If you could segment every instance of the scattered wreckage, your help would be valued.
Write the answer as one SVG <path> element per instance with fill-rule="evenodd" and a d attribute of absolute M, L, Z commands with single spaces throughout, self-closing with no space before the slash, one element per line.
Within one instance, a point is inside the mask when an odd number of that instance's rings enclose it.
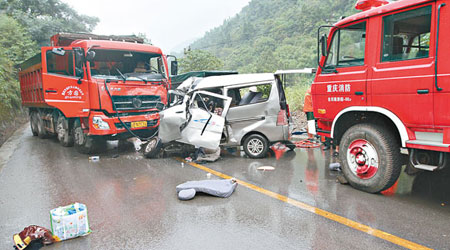
<path fill-rule="evenodd" d="M 170 107 L 160 112 L 159 135 L 151 139 L 143 148 L 145 156 L 149 158 L 156 157 L 163 150 L 183 152 L 189 147 L 212 149 L 216 149 L 220 146 L 227 147 L 233 147 L 242 146 L 247 156 L 251 158 L 260 158 L 265 157 L 271 145 L 278 142 L 286 144 L 292 151 L 296 146 L 289 141 L 291 119 L 282 83 L 278 75 L 268 73 L 250 74 L 215 76 L 203 78 L 189 78 L 176 89 L 169 91 L 170 99 Z"/>

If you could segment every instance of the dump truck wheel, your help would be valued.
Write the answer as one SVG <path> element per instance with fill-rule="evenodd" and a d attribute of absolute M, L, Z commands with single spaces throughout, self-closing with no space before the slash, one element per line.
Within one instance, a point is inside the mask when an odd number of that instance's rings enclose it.
<path fill-rule="evenodd" d="M 67 118 L 66 118 L 62 115 L 61 114 L 58 118 L 56 127 L 57 137 L 61 145 L 65 147 L 69 147 L 73 146 L 73 137 L 71 133 L 70 134 L 69 122 Z"/>
<path fill-rule="evenodd" d="M 257 134 L 252 134 L 245 138 L 244 142 L 243 143 L 243 147 L 246 154 L 251 158 L 261 158 L 265 157 L 267 153 L 269 148 L 268 141 L 264 136 Z"/>
<path fill-rule="evenodd" d="M 41 114 L 37 113 L 36 113 L 35 117 L 36 117 L 38 137 L 42 139 L 47 138 L 49 135 L 45 127 L 44 121 L 41 116 Z"/>
<path fill-rule="evenodd" d="M 30 125 L 33 136 L 38 136 L 38 129 L 37 125 L 38 127 L 37 121 L 36 112 L 31 112 L 29 116 L 30 121 Z"/>
<path fill-rule="evenodd" d="M 360 190 L 371 193 L 378 193 L 391 187 L 399 177 L 401 170 L 402 160 L 399 148 L 400 144 L 395 136 L 389 131 L 378 125 L 366 124 L 359 124 L 352 127 L 345 132 L 340 143 L 340 150 L 339 154 L 342 165 L 342 170 L 346 178 L 352 186 Z"/>
<path fill-rule="evenodd" d="M 78 152 L 82 153 L 83 154 L 87 154 L 96 153 L 106 149 L 106 142 L 103 138 L 90 136 L 84 133 L 83 129 L 81 127 L 80 122 L 78 119 L 74 124 L 73 129 L 73 133 L 72 131 L 73 137 L 74 145 Z"/>
<path fill-rule="evenodd" d="M 143 153 L 146 158 L 156 158 L 158 155 L 162 147 L 162 144 L 160 139 L 156 137 L 151 138 L 148 142 L 144 147 Z"/>

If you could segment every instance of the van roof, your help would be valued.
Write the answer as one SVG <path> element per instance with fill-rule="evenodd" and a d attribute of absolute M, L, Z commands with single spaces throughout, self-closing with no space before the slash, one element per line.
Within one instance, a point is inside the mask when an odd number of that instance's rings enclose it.
<path fill-rule="evenodd" d="M 201 89 L 213 88 L 218 87 L 223 87 L 236 85 L 248 83 L 253 83 L 262 82 L 273 81 L 275 78 L 273 73 L 258 73 L 256 74 L 243 74 L 231 75 L 213 76 L 207 77 L 198 82 L 194 89 L 196 90 Z"/>
<path fill-rule="evenodd" d="M 352 22 L 367 18 L 374 16 L 380 15 L 393 11 L 402 9 L 429 2 L 433 2 L 435 0 L 401 0 L 384 5 L 365 11 L 358 13 L 343 19 L 333 25 L 339 27 L 340 27 Z"/>

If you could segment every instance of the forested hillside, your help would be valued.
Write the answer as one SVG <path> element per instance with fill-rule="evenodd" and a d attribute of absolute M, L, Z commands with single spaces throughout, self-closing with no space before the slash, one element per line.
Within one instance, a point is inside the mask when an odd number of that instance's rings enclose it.
<path fill-rule="evenodd" d="M 273 72 L 278 69 L 286 69 L 310 67 L 315 67 L 316 53 L 317 28 L 321 25 L 334 23 L 342 16 L 349 16 L 357 11 L 353 8 L 357 0 L 253 0 L 234 17 L 224 21 L 223 25 L 207 32 L 204 37 L 191 44 L 192 49 L 208 50 L 224 61 L 224 69 L 237 70 L 241 73 L 250 72 Z"/>
<path fill-rule="evenodd" d="M 296 69 L 308 67 L 314 68 L 318 66 L 316 62 L 317 40 L 317 30 L 319 26 L 336 23 L 342 16 L 348 16 L 357 12 L 354 8 L 356 0 L 253 0 L 235 16 L 224 21 L 222 25 L 209 31 L 200 39 L 190 45 L 191 51 L 206 50 L 223 61 L 223 69 L 236 70 L 240 73 L 274 72 L 279 69 Z M 294 112 L 301 113 L 304 95 L 313 79 L 313 75 L 289 76 L 286 92 L 289 104 Z"/>
<path fill-rule="evenodd" d="M 91 32 L 99 20 L 95 17 L 80 15 L 66 4 L 56 0 L 0 0 L 0 108 L 0 145 L 17 126 L 26 119 L 24 110 L 21 106 L 20 92 L 17 73 L 15 66 L 39 52 L 39 47 L 51 44 L 49 40 L 50 36 L 59 32 Z"/>

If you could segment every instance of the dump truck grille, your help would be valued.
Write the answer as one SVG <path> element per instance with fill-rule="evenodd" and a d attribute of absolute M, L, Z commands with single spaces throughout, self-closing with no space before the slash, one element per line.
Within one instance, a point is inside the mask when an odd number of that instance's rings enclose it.
<path fill-rule="evenodd" d="M 147 95 L 145 96 L 113 96 L 113 100 L 116 108 L 114 110 L 120 111 L 125 110 L 136 110 L 151 109 L 155 108 L 159 110 L 163 109 L 164 105 L 161 101 L 161 97 L 159 96 L 151 95 Z"/>

